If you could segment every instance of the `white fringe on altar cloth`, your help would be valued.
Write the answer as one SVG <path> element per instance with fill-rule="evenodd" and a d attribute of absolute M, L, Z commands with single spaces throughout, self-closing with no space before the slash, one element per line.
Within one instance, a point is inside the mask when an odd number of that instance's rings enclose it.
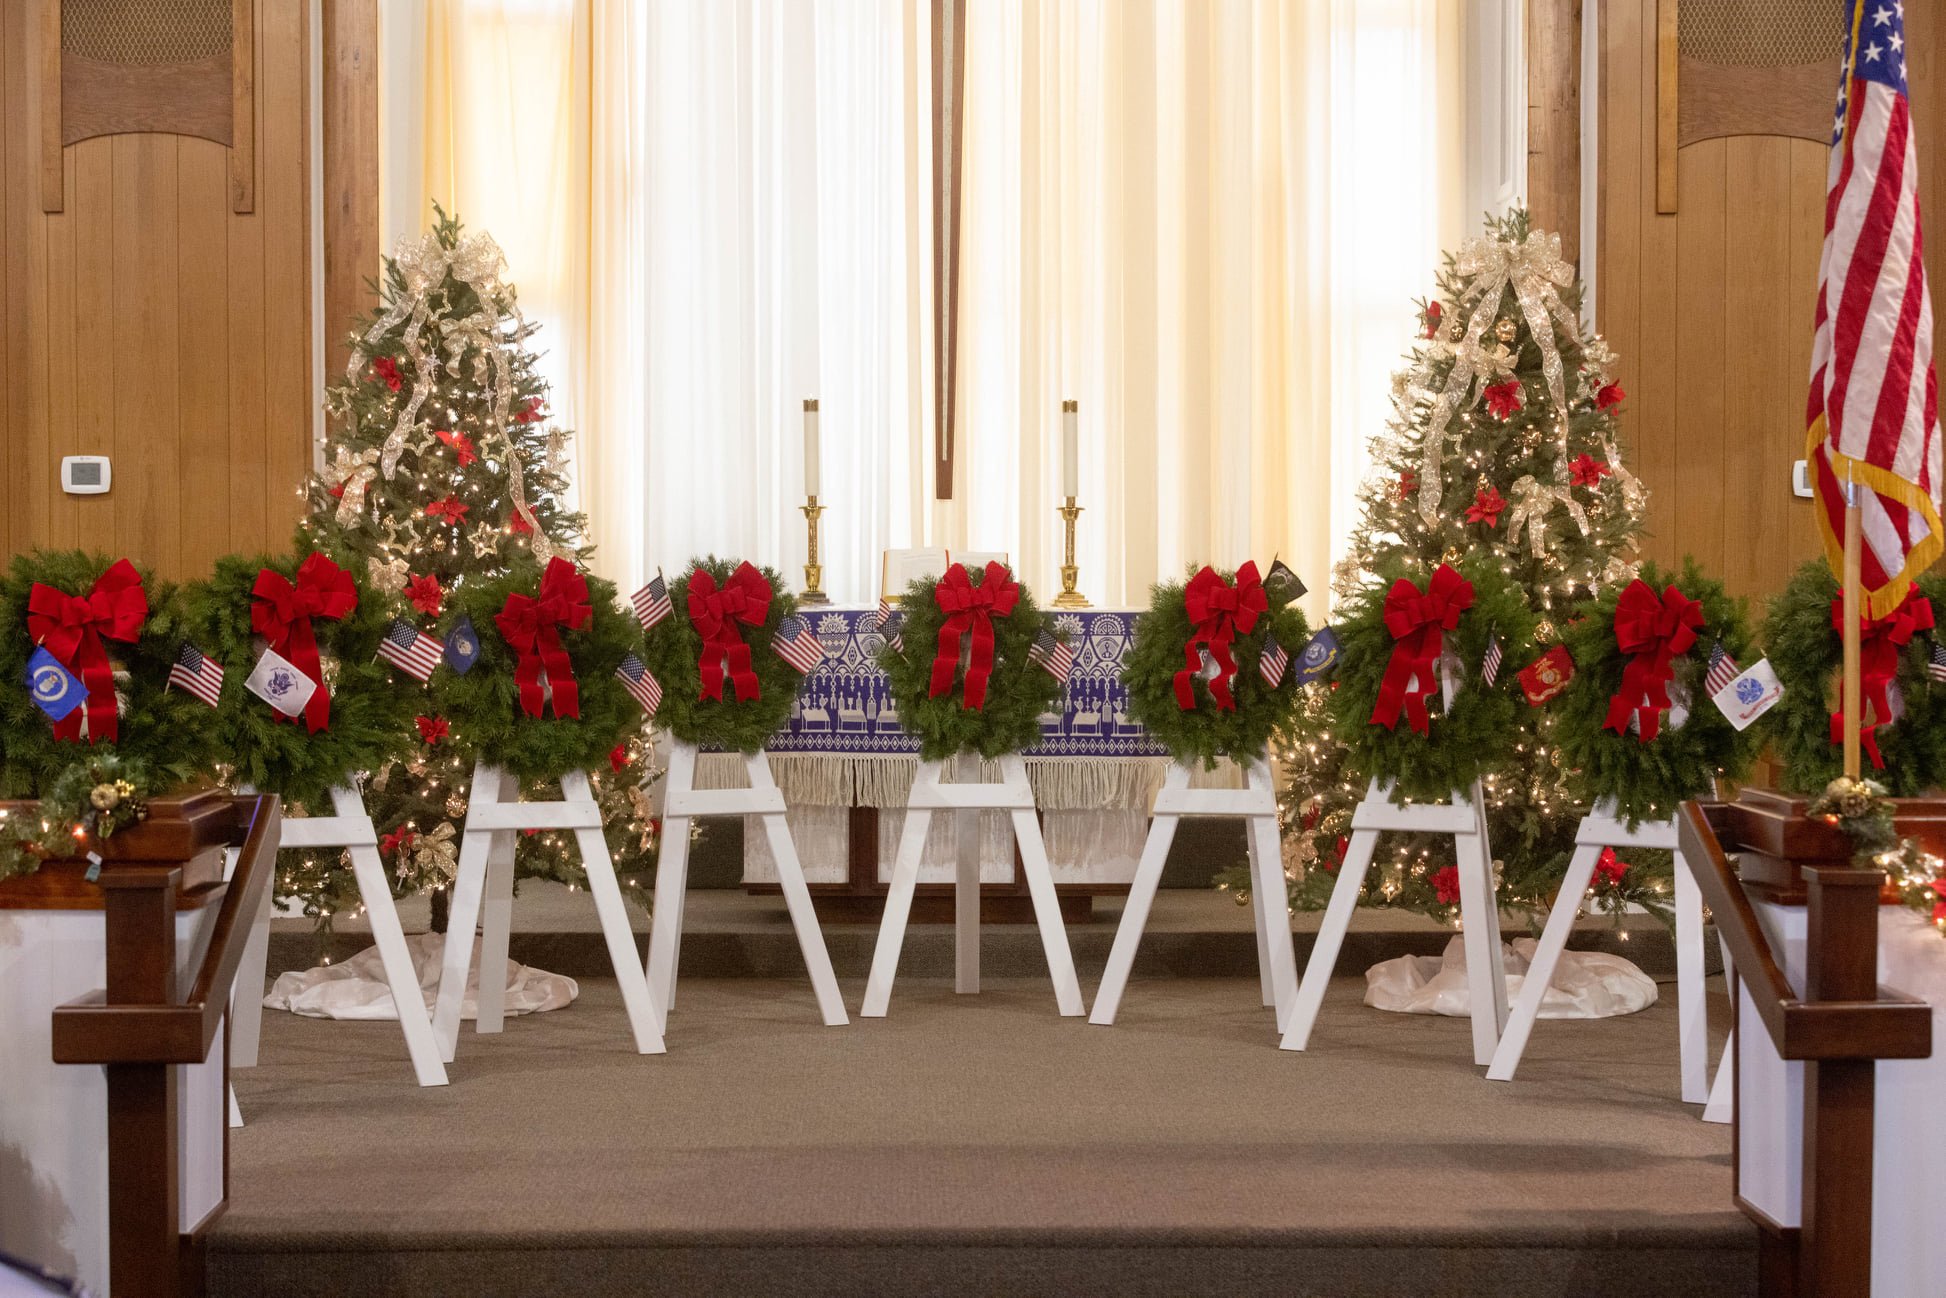
<path fill-rule="evenodd" d="M 906 807 L 919 762 L 912 754 L 771 753 L 767 756 L 774 780 L 790 806 L 859 806 L 885 809 Z M 1024 763 L 1040 811 L 1128 809 L 1147 813 L 1166 776 L 1169 760 L 1158 757 L 1028 757 Z M 741 788 L 748 782 L 741 754 L 704 753 L 698 756 L 697 788 Z M 1192 778 L 1192 788 L 1242 788 L 1242 771 L 1226 759 L 1213 771 L 1196 770 Z M 982 779 L 998 780 L 998 763 L 982 762 Z"/>
<path fill-rule="evenodd" d="M 1657 1002 L 1658 985 L 1629 960 L 1605 953 L 1564 950 L 1538 1013 L 1542 1019 L 1593 1019 L 1635 1013 Z M 1470 1012 L 1463 937 L 1454 935 L 1441 957 L 1402 956 L 1368 968 L 1365 1004 L 1393 1012 L 1467 1017 Z M 1504 949 L 1508 1000 L 1511 1004 L 1519 995 L 1537 942 L 1531 938 L 1520 938 Z"/>
<path fill-rule="evenodd" d="M 278 975 L 264 1001 L 265 1007 L 317 1018 L 397 1021 L 398 1014 L 377 948 L 370 946 L 344 962 Z M 564 1008 L 579 995 L 574 979 L 506 961 L 505 1013 L 513 1016 Z M 410 934 L 406 939 L 428 1013 L 434 1008 L 441 974 L 444 935 L 436 933 Z M 477 1018 L 480 965 L 478 938 L 460 1013 L 463 1019 Z"/>

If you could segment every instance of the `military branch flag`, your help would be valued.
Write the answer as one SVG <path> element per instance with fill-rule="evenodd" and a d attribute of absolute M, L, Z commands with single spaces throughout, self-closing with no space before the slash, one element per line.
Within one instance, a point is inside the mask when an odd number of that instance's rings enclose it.
<path fill-rule="evenodd" d="M 1915 143 L 1907 91 L 1903 7 L 1894 0 L 1851 0 L 1830 166 L 1808 406 L 1807 454 L 1813 478 L 1814 503 L 1829 563 L 1842 572 L 1845 484 L 1855 480 L 1861 510 L 1863 599 L 1867 616 L 1886 616 L 1946 545 L 1940 520 L 1942 463 L 1933 348 L 1933 316 L 1923 262 Z"/>
<path fill-rule="evenodd" d="M 823 646 L 805 618 L 794 615 L 781 620 L 773 635 L 772 645 L 777 654 L 801 674 L 807 675 L 821 663 L 824 655 Z"/>
<path fill-rule="evenodd" d="M 648 715 L 654 715 L 662 696 L 662 689 L 658 680 L 638 656 L 631 654 L 626 655 L 615 674 Z"/>
<path fill-rule="evenodd" d="M 1045 670 L 1064 686 L 1068 680 L 1074 664 L 1074 650 L 1046 629 L 1041 629 L 1029 651 L 1029 660 Z"/>
<path fill-rule="evenodd" d="M 167 685 L 183 689 L 210 707 L 217 707 L 224 674 L 221 664 L 203 654 L 186 641 L 181 647 L 176 661 L 169 674 Z"/>
<path fill-rule="evenodd" d="M 404 621 L 394 620 L 378 647 L 378 656 L 424 684 L 445 656 L 446 646 L 439 640 L 416 629 Z"/>
<path fill-rule="evenodd" d="M 635 611 L 645 631 L 651 629 L 674 612 L 663 576 L 659 571 L 654 578 L 632 596 L 631 601 Z"/>
<path fill-rule="evenodd" d="M 1715 643 L 1708 661 L 1704 686 L 1705 693 L 1713 697 L 1721 692 L 1742 672 L 1736 660 L 1728 654 L 1719 638 Z"/>

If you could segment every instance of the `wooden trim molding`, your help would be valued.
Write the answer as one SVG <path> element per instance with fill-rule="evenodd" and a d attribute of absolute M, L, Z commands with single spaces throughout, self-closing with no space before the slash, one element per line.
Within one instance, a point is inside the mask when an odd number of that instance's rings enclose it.
<path fill-rule="evenodd" d="M 1674 214 L 1677 210 L 1680 63 L 1678 41 L 1678 0 L 1658 0 L 1656 36 L 1656 210 L 1658 214 Z"/>
<path fill-rule="evenodd" d="M 41 0 L 39 67 L 41 99 L 41 187 L 43 212 L 51 213 L 62 212 L 64 204 L 64 167 L 62 134 L 61 35 L 61 0 Z"/>
<path fill-rule="evenodd" d="M 324 0 L 322 11 L 322 162 L 324 245 L 325 374 L 332 378 L 342 372 L 347 360 L 346 334 L 353 320 L 373 307 L 366 284 L 378 275 L 381 261 L 379 223 L 378 0 Z"/>
<path fill-rule="evenodd" d="M 1526 24 L 1528 99 L 1528 198 L 1535 226 L 1560 233 L 1564 257 L 1571 263 L 1579 261 L 1581 224 L 1581 46 L 1583 18 L 1582 0 L 1528 0 Z"/>
<path fill-rule="evenodd" d="M 255 86 L 255 0 L 232 0 L 231 138 L 229 155 L 232 211 L 241 214 L 254 212 L 256 179 Z"/>

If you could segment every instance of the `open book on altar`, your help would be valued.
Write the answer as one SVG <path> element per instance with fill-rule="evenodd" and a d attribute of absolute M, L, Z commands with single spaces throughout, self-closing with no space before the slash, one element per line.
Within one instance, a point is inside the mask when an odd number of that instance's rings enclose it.
<path fill-rule="evenodd" d="M 882 551 L 881 599 L 884 603 L 897 604 L 908 585 L 915 580 L 937 580 L 953 563 L 963 563 L 971 569 L 982 569 L 990 561 L 1009 563 L 1007 552 L 962 551 L 956 554 L 943 547 L 902 548 Z"/>

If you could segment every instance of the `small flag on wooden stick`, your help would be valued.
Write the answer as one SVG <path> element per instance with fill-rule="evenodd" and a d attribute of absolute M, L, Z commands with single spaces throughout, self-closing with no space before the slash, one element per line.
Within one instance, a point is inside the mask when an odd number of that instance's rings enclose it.
<path fill-rule="evenodd" d="M 1929 655 L 1927 670 L 1929 678 L 1934 681 L 1946 681 L 1946 647 L 1934 636 L 1930 641 Z"/>
<path fill-rule="evenodd" d="M 224 675 L 221 665 L 202 653 L 186 641 L 181 647 L 177 659 L 170 672 L 167 684 L 184 690 L 213 708 L 217 706 Z"/>
<path fill-rule="evenodd" d="M 1703 692 L 1713 697 L 1723 691 L 1740 673 L 1740 668 L 1735 659 L 1728 654 L 1719 638 L 1713 646 L 1707 666 Z"/>
<path fill-rule="evenodd" d="M 654 578 L 632 596 L 631 601 L 638 618 L 645 631 L 649 630 L 674 612 L 663 575 L 659 572 Z"/>
<path fill-rule="evenodd" d="M 1484 685 L 1489 688 L 1493 687 L 1497 679 L 1497 674 L 1504 659 L 1504 644 L 1496 629 L 1490 631 L 1489 640 L 1482 660 L 1481 675 Z"/>
<path fill-rule="evenodd" d="M 1267 685 L 1274 690 L 1281 682 L 1289 663 L 1289 654 L 1276 640 L 1273 634 L 1267 631 L 1259 661 L 1260 674 Z"/>
<path fill-rule="evenodd" d="M 378 656 L 424 684 L 445 655 L 445 645 L 439 640 L 418 630 L 402 620 L 394 620 L 379 645 Z"/>
<path fill-rule="evenodd" d="M 792 615 L 781 620 L 773 635 L 772 646 L 776 653 L 801 674 L 807 675 L 821 663 L 824 655 L 823 646 L 805 618 Z"/>
<path fill-rule="evenodd" d="M 1074 663 L 1074 650 L 1048 630 L 1042 629 L 1028 652 L 1029 659 L 1065 685 L 1071 674 Z"/>
<path fill-rule="evenodd" d="M 625 657 L 615 673 L 630 694 L 647 714 L 654 715 L 662 696 L 662 689 L 657 678 L 636 655 L 631 653 Z"/>

